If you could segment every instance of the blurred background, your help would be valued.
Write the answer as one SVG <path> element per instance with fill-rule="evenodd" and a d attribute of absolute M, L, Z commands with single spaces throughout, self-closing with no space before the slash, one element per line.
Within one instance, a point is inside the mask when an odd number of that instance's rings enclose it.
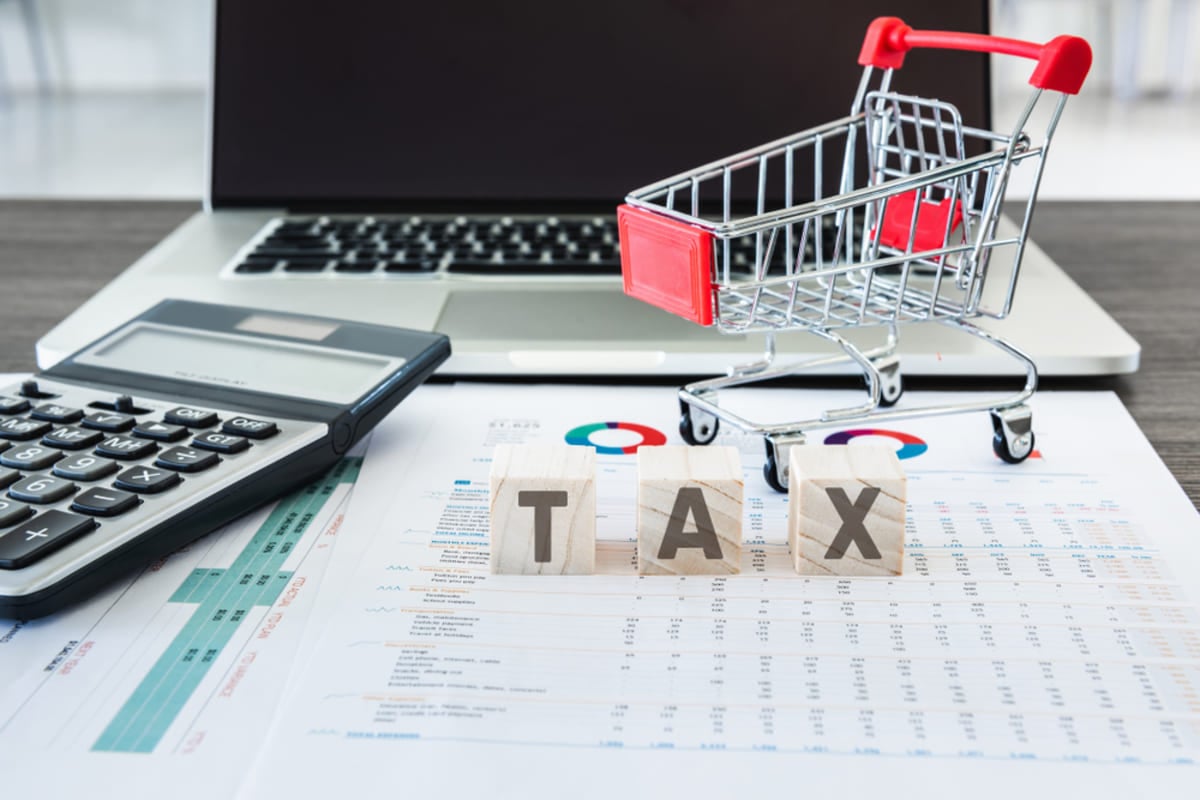
<path fill-rule="evenodd" d="M 141 198 L 200 198 L 204 183 L 205 96 L 209 80 L 212 0 L 0 0 L 0 197 Z M 1200 60 L 1193 54 L 1200 41 L 1200 0 L 993 0 L 993 33 L 1041 41 L 1060 33 L 1080 34 L 1092 42 L 1096 59 L 1088 83 L 1063 120 L 1040 194 L 1045 199 L 1200 199 L 1200 159 L 1195 146 L 1200 128 Z M 1028 65 L 1012 58 L 994 61 L 994 117 L 998 128 L 1013 119 L 1027 96 Z M 845 69 L 856 70 L 855 53 L 846 53 Z"/>

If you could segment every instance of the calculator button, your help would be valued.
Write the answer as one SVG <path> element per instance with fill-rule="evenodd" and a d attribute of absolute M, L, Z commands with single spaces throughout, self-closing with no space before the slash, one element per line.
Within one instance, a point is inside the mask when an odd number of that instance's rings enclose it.
<path fill-rule="evenodd" d="M 190 433 L 186 427 L 168 423 L 152 421 L 147 421 L 139 424 L 132 431 L 133 435 L 167 442 L 174 442 L 184 438 Z"/>
<path fill-rule="evenodd" d="M 226 433 L 242 435 L 254 439 L 264 439 L 274 435 L 279 431 L 273 422 L 252 419 L 243 417 L 234 417 L 224 422 L 221 430 Z"/>
<path fill-rule="evenodd" d="M 125 432 L 134 426 L 136 419 L 132 416 L 125 414 L 113 412 L 94 412 L 84 417 L 81 424 L 86 427 L 107 432 Z"/>
<path fill-rule="evenodd" d="M 53 398 L 58 395 L 42 390 L 39 386 L 36 380 L 29 379 L 22 382 L 20 392 L 23 397 L 36 399 Z"/>
<path fill-rule="evenodd" d="M 12 500 L 0 498 L 0 528 L 6 527 L 16 524 L 29 516 L 33 512 L 30 506 Z"/>
<path fill-rule="evenodd" d="M 3 488 L 11 484 L 23 476 L 16 470 L 5 468 L 0 468 L 0 488 Z"/>
<path fill-rule="evenodd" d="M 99 455 L 124 460 L 138 459 L 157 451 L 158 447 L 154 442 L 125 436 L 110 436 L 99 444 L 94 452 Z"/>
<path fill-rule="evenodd" d="M 49 446 L 72 450 L 80 449 L 94 445 L 102 439 L 104 434 L 101 432 L 68 425 L 56 428 L 43 437 L 42 443 Z"/>
<path fill-rule="evenodd" d="M 3 452 L 11 447 L 12 443 L 4 440 L 0 440 L 0 452 Z"/>
<path fill-rule="evenodd" d="M 169 423 L 195 428 L 205 428 L 210 427 L 219 421 L 216 413 L 199 409 L 184 407 L 178 407 L 165 413 L 164 420 Z"/>
<path fill-rule="evenodd" d="M 196 435 L 191 444 L 194 447 L 215 451 L 220 453 L 231 454 L 241 452 L 249 447 L 249 441 L 244 437 L 225 434 L 213 431 Z"/>
<path fill-rule="evenodd" d="M 90 518 L 54 509 L 43 512 L 32 519 L 0 534 L 0 569 L 18 569 L 26 566 L 96 527 L 96 523 Z"/>
<path fill-rule="evenodd" d="M 9 490 L 9 496 L 19 501 L 38 504 L 44 504 L 56 502 L 76 492 L 77 486 L 70 481 L 52 477 L 40 476 L 30 476 L 12 485 Z"/>
<path fill-rule="evenodd" d="M 180 477 L 176 472 L 163 470 L 144 466 L 136 466 L 125 470 L 118 475 L 115 480 L 115 486 L 120 489 L 144 493 L 155 493 L 163 491 L 174 486 L 180 482 Z"/>
<path fill-rule="evenodd" d="M 0 437 L 20 441 L 38 438 L 48 431 L 52 426 L 47 422 L 17 418 L 8 418 L 0 422 Z"/>
<path fill-rule="evenodd" d="M 155 462 L 156 466 L 183 472 L 198 472 L 215 466 L 220 460 L 216 453 L 187 447 L 176 447 L 161 453 Z"/>
<path fill-rule="evenodd" d="M 48 403 L 35 407 L 31 413 L 31 417 L 42 420 L 61 423 L 72 423 L 82 419 L 84 413 L 81 409 Z"/>
<path fill-rule="evenodd" d="M 12 415 L 22 413 L 26 411 L 30 408 L 29 402 L 24 398 L 5 396 L 0 396 L 0 414 Z"/>
<path fill-rule="evenodd" d="M 17 469 L 32 471 L 44 469 L 62 458 L 64 454 L 60 451 L 47 447 L 36 445 L 17 445 L 0 455 L 0 465 Z"/>
<path fill-rule="evenodd" d="M 72 503 L 71 509 L 77 512 L 106 517 L 116 516 L 130 510 L 138 505 L 140 501 L 136 495 L 116 489 L 94 487 L 88 489 L 77 496 Z"/>
<path fill-rule="evenodd" d="M 68 457 L 58 462 L 53 469 L 53 473 L 60 477 L 72 480 L 86 482 L 99 480 L 117 471 L 118 465 L 114 461 L 87 454 L 81 454 Z"/>

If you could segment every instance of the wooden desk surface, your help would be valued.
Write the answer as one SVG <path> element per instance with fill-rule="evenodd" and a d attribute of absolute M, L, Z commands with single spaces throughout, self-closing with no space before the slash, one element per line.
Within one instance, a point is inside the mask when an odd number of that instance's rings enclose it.
<path fill-rule="evenodd" d="M 1200 275 L 1200 203 L 1039 203 L 1033 237 L 1143 345 L 1141 372 L 1129 377 L 1044 381 L 1044 388 L 1111 389 L 1119 395 L 1195 504 L 1200 503 Z M 198 208 L 184 202 L 6 201 L 0 203 L 0 371 L 33 371 L 34 343 L 39 337 Z"/>

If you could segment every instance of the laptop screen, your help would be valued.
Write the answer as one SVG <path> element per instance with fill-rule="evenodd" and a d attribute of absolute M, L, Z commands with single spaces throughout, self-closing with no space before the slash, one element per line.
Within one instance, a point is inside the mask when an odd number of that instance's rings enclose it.
<path fill-rule="evenodd" d="M 861 72 L 857 57 L 867 25 L 877 15 L 899 16 L 914 27 L 972 31 L 987 29 L 987 1 L 901 0 L 807 3 L 796 0 L 614 0 L 587 4 L 548 0 L 442 0 L 414 3 L 385 0 L 219 0 L 217 16 L 211 187 L 213 207 L 282 206 L 298 209 L 609 211 L 633 188 L 848 113 Z M 893 88 L 957 103 L 967 124 L 990 124 L 988 62 L 979 54 L 915 50 L 894 81 Z"/>

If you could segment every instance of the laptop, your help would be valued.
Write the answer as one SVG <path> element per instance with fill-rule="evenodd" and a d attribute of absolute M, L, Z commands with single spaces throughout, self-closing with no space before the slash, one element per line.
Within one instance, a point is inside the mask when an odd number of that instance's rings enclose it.
<path fill-rule="evenodd" d="M 442 372 L 457 375 L 709 375 L 760 357 L 764 341 L 755 335 L 720 335 L 622 295 L 615 209 L 627 192 L 692 167 L 847 114 L 861 73 L 856 59 L 869 21 L 880 15 L 900 16 L 915 27 L 987 31 L 989 3 L 898 0 L 806 5 L 787 0 L 722 3 L 700 0 L 614 0 L 601 4 L 571 4 L 551 0 L 327 3 L 316 0 L 217 0 L 205 207 L 43 338 L 38 345 L 38 364 L 48 366 L 166 297 L 250 306 L 437 331 L 451 336 L 454 354 Z M 1034 245 L 1027 249 L 1012 317 L 989 326 L 1031 353 L 1047 375 L 1122 373 L 1137 369 L 1139 346 Z M 989 61 L 976 53 L 913 52 L 894 81 L 897 89 L 954 102 L 970 124 L 991 128 Z M 994 348 L 938 326 L 918 325 L 900 331 L 905 374 L 976 375 L 1017 373 L 1020 367 Z M 777 337 L 779 352 L 796 357 L 827 351 L 817 337 L 790 331 Z"/>

